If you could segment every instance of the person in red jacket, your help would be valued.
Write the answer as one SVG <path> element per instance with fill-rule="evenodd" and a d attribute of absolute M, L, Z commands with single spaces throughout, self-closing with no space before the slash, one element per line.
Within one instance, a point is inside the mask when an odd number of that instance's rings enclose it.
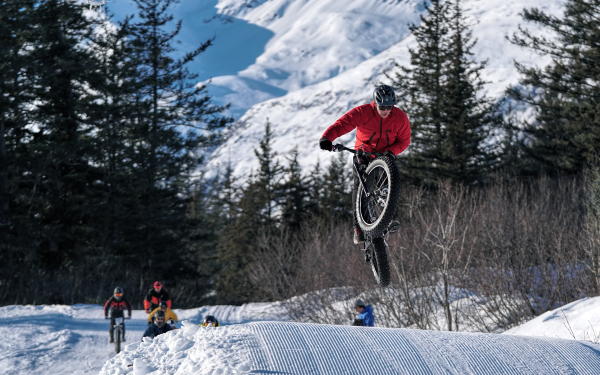
<path fill-rule="evenodd" d="M 172 305 L 172 301 L 169 294 L 163 287 L 162 283 L 158 281 L 155 281 L 152 288 L 148 292 L 144 300 L 144 308 L 147 314 L 156 308 L 160 306 L 161 302 L 164 301 L 167 303 L 167 308 L 171 309 Z"/>
<path fill-rule="evenodd" d="M 324 150 L 333 151 L 333 141 L 337 138 L 356 129 L 356 139 L 354 149 L 369 152 L 379 152 L 388 154 L 393 157 L 406 150 L 410 143 L 411 135 L 410 123 L 407 114 L 395 106 L 396 98 L 393 88 L 387 85 L 379 85 L 374 90 L 372 102 L 355 107 L 347 112 L 325 130 L 319 142 L 320 148 Z M 356 213 L 354 213 L 354 243 L 357 244 L 364 241 L 364 236 L 357 222 Z M 353 206 L 355 206 L 358 178 L 354 175 L 353 200 Z M 368 159 L 356 153 L 355 160 L 362 164 L 368 163 Z"/>
<path fill-rule="evenodd" d="M 132 309 L 130 304 L 124 296 L 124 292 L 122 288 L 117 286 L 114 290 L 113 295 L 105 302 L 104 307 L 104 314 L 106 319 L 108 319 L 110 313 L 110 323 L 109 327 L 110 343 L 114 342 L 113 332 L 113 328 L 112 328 L 115 323 L 115 319 L 120 317 L 124 317 L 124 310 L 127 309 L 128 313 L 128 318 L 131 318 Z M 123 327 L 123 341 L 125 341 L 125 327 Z"/>

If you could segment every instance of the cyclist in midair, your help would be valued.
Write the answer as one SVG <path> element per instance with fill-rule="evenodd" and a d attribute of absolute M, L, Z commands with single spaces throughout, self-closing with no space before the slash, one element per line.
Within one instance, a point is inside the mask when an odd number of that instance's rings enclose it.
<path fill-rule="evenodd" d="M 105 302 L 104 307 L 104 312 L 105 318 L 108 318 L 110 312 L 110 323 L 109 327 L 110 343 L 113 343 L 114 341 L 113 327 L 115 323 L 115 319 L 120 317 L 124 317 L 124 310 L 126 309 L 128 312 L 128 318 L 131 318 L 132 309 L 130 304 L 124 296 L 123 288 L 117 286 L 114 290 L 112 296 Z M 125 331 L 123 326 L 123 341 L 125 341 Z"/>
<path fill-rule="evenodd" d="M 393 157 L 406 150 L 410 143 L 411 133 L 409 118 L 404 111 L 394 106 L 397 101 L 393 88 L 387 85 L 378 85 L 373 92 L 373 101 L 367 104 L 363 104 L 348 111 L 325 130 L 320 140 L 319 145 L 322 150 L 333 151 L 333 140 L 356 129 L 356 137 L 354 149 L 369 152 L 375 152 L 386 153 Z M 354 234 L 353 238 L 355 245 L 364 242 L 364 235 L 358 224 L 355 212 L 354 213 Z M 354 173 L 353 200 L 353 211 L 355 210 L 357 190 L 359 184 L 358 177 Z M 355 161 L 361 164 L 368 164 L 369 156 L 354 154 Z"/>

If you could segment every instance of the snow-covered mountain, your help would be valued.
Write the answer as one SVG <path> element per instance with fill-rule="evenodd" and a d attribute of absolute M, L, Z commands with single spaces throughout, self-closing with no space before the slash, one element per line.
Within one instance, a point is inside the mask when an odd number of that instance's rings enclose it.
<path fill-rule="evenodd" d="M 307 169 L 319 160 L 325 165 L 334 155 L 317 150 L 316 144 L 325 127 L 353 106 L 369 101 L 375 84 L 387 81 L 385 74 L 393 68 L 393 62 L 408 64 L 408 48 L 415 45 L 409 30 L 409 24 L 418 24 L 426 0 L 180 0 L 172 10 L 175 18 L 183 21 L 179 49 L 183 54 L 207 39 L 214 37 L 214 45 L 202 54 L 191 64 L 190 69 L 199 74 L 200 81 L 209 83 L 209 91 L 216 103 L 231 103 L 230 113 L 239 121 L 227 142 L 214 152 L 205 168 L 212 175 L 220 165 L 231 163 L 237 176 L 246 175 L 257 165 L 253 151 L 257 147 L 267 121 L 271 123 L 274 136 L 274 148 L 282 157 L 297 147 L 301 165 Z M 476 59 L 488 61 L 483 78 L 488 81 L 487 94 L 499 99 L 508 86 L 517 82 L 519 77 L 514 66 L 514 60 L 529 64 L 543 65 L 549 61 L 509 43 L 505 37 L 517 31 L 518 25 L 523 23 L 520 13 L 525 8 L 537 7 L 551 14 L 561 14 L 565 0 L 464 0 L 463 4 L 478 42 L 475 49 Z M 108 0 L 109 9 L 119 17 L 135 12 L 134 0 Z M 349 135 L 341 141 L 349 142 L 353 135 Z"/>
<path fill-rule="evenodd" d="M 212 171 L 230 162 L 236 175 L 247 175 L 257 164 L 253 152 L 264 133 L 265 123 L 270 122 L 274 135 L 273 147 L 282 156 L 296 148 L 299 152 L 299 161 L 303 167 L 308 168 L 317 162 L 326 163 L 333 155 L 317 150 L 317 143 L 324 129 L 343 113 L 352 107 L 369 101 L 375 84 L 388 82 L 384 74 L 393 70 L 394 63 L 407 64 L 409 60 L 408 48 L 414 47 L 414 41 L 407 29 L 408 23 L 416 23 L 424 10 L 422 0 L 354 0 L 344 1 L 324 0 L 302 1 L 276 0 L 257 2 L 251 10 L 235 13 L 229 5 L 234 0 L 220 0 L 216 8 L 243 18 L 249 22 L 258 22 L 274 34 L 255 63 L 236 76 L 241 77 L 249 74 L 255 79 L 287 90 L 285 95 L 257 103 L 247 110 L 225 144 L 215 151 L 206 168 Z M 511 44 L 507 39 L 523 22 L 519 13 L 525 8 L 538 7 L 551 14 L 562 13 L 563 0 L 464 0 L 464 5 L 478 42 L 475 49 L 477 60 L 488 60 L 483 78 L 488 82 L 487 94 L 499 99 L 507 87 L 518 82 L 519 77 L 514 65 L 514 60 L 528 64 L 544 64 L 548 61 Z M 243 90 L 225 96 L 236 103 L 240 94 L 244 97 L 264 97 L 252 90 Z M 268 74 L 270 67 L 276 67 L 287 72 L 284 80 Z M 214 78 L 212 83 L 223 86 L 231 76 Z M 273 21 L 265 15 L 273 13 L 276 8 L 279 19 L 287 22 Z M 299 59 L 300 51 L 310 51 L 315 54 Z M 387 45 L 374 41 L 373 37 L 391 42 Z M 351 134 L 341 140 L 346 143 L 353 138 Z M 329 17 L 337 22 L 322 22 Z M 315 35 L 307 30 L 320 30 Z M 383 36 L 380 30 L 387 30 Z"/>

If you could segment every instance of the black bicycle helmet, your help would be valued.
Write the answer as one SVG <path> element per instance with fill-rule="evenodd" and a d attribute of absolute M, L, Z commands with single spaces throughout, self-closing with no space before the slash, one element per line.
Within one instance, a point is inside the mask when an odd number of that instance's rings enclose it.
<path fill-rule="evenodd" d="M 202 323 L 202 326 L 206 327 L 207 326 L 219 327 L 219 323 L 218 321 L 215 317 L 211 315 L 207 315 L 204 319 Z"/>
<path fill-rule="evenodd" d="M 123 288 L 116 286 L 113 292 L 113 296 L 118 299 L 122 298 L 124 294 L 123 289 Z"/>
<path fill-rule="evenodd" d="M 379 106 L 386 106 L 384 107 L 392 106 L 396 104 L 396 97 L 394 91 L 392 87 L 387 85 L 380 85 L 375 88 L 373 95 L 373 99 L 375 103 Z"/>

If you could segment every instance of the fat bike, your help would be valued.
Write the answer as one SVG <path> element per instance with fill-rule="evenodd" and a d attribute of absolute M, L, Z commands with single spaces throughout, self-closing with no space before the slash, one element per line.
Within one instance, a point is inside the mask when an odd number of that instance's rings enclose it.
<path fill-rule="evenodd" d="M 399 223 L 394 218 L 400 190 L 400 178 L 398 169 L 395 163 L 395 157 L 382 153 L 374 153 L 351 149 L 339 144 L 334 144 L 332 150 L 337 152 L 346 151 L 357 155 L 353 160 L 353 168 L 358 180 L 354 210 L 357 222 L 365 237 L 363 248 L 365 259 L 370 264 L 377 283 L 381 286 L 387 286 L 390 282 L 390 270 L 387 252 L 388 246 L 386 240 L 387 234 L 398 229 Z M 362 163 L 361 160 L 368 160 Z"/>

